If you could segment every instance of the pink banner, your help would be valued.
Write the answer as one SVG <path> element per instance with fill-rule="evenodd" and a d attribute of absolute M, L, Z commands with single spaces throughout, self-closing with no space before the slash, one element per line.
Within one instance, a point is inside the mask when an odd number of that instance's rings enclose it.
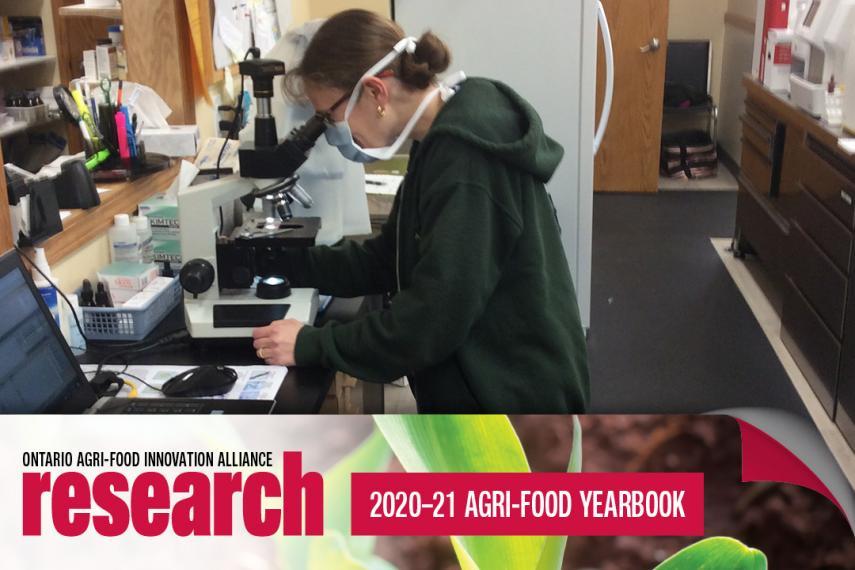
<path fill-rule="evenodd" d="M 581 536 L 700 536 L 704 534 L 704 479 L 701 473 L 356 473 L 352 477 L 351 527 L 353 535 L 392 536 L 504 535 Z"/>

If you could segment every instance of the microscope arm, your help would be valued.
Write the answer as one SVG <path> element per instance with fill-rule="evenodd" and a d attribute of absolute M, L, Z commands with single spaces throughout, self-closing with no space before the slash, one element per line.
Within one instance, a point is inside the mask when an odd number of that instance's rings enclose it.
<path fill-rule="evenodd" d="M 219 225 L 219 216 L 214 213 L 220 207 L 229 204 L 254 190 L 255 184 L 253 180 L 233 175 L 198 185 L 187 187 L 180 191 L 178 197 L 179 221 L 181 229 L 181 245 L 182 257 L 186 260 L 203 259 L 216 268 L 217 236 Z M 218 287 L 216 280 L 208 291 L 199 295 L 203 299 L 207 296 L 216 294 Z"/>

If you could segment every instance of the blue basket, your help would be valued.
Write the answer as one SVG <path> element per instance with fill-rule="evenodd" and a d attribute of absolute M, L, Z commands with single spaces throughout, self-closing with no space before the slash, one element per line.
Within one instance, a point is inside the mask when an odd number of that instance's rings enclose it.
<path fill-rule="evenodd" d="M 146 304 L 141 307 L 125 309 L 121 308 L 81 307 L 83 317 L 82 322 L 85 334 L 88 340 L 121 341 L 141 341 L 182 301 L 182 289 L 179 281 L 176 277 L 171 284 L 162 290 Z"/>

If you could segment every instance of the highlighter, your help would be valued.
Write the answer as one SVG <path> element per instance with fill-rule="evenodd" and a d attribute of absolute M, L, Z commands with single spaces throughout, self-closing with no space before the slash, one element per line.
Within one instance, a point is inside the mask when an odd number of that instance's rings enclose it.
<path fill-rule="evenodd" d="M 128 145 L 126 118 L 125 114 L 118 110 L 115 114 L 115 120 L 117 135 L 119 146 L 119 153 L 121 158 L 126 164 L 130 162 L 130 157 Z"/>

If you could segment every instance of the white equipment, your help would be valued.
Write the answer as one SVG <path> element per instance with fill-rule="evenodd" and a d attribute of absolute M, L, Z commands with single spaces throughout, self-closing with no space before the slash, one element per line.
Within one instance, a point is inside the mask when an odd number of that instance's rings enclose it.
<path fill-rule="evenodd" d="M 793 48 L 792 72 L 790 78 L 790 92 L 793 103 L 815 116 L 824 117 L 826 104 L 825 95 L 832 77 L 839 81 L 840 77 L 846 70 L 846 56 L 855 24 L 855 0 L 813 0 L 799 16 L 795 29 L 796 39 Z"/>
<path fill-rule="evenodd" d="M 309 324 L 314 323 L 318 308 L 318 290 L 293 288 L 287 298 L 269 299 L 258 298 L 258 288 L 234 289 L 220 289 L 217 253 L 220 230 L 219 208 L 232 205 L 232 203 L 256 190 L 253 180 L 233 175 L 224 178 L 182 189 L 178 196 L 182 254 L 186 259 L 196 261 L 199 265 L 198 276 L 193 278 L 200 280 L 199 293 L 185 292 L 184 307 L 186 325 L 191 336 L 196 339 L 231 338 L 251 338 L 253 329 L 283 318 L 294 319 Z M 186 286 L 185 266 L 182 270 L 182 285 Z"/>
<path fill-rule="evenodd" d="M 429 2 L 418 0 L 393 0 L 394 18 L 408 34 L 417 35 L 430 28 L 453 48 L 454 69 L 465 69 L 468 74 L 494 78 L 507 83 L 533 104 L 542 117 L 547 132 L 565 148 L 565 157 L 548 186 L 557 210 L 564 248 L 575 284 L 582 323 L 587 329 L 590 325 L 593 188 L 594 155 L 607 125 L 613 87 L 613 59 L 609 32 L 602 6 L 597 0 L 540 0 L 535 3 L 512 0 L 436 0 Z M 602 116 L 595 137 L 597 55 L 597 22 L 602 26 L 607 67 L 606 94 Z M 545 58 L 551 63 L 545 66 L 540 64 Z"/>
<path fill-rule="evenodd" d="M 765 62 L 763 80 L 763 84 L 771 90 L 785 92 L 789 90 L 790 85 L 789 81 L 792 63 L 792 52 L 795 35 L 792 30 L 780 28 L 773 28 L 768 30 L 768 38 L 766 44 Z"/>

